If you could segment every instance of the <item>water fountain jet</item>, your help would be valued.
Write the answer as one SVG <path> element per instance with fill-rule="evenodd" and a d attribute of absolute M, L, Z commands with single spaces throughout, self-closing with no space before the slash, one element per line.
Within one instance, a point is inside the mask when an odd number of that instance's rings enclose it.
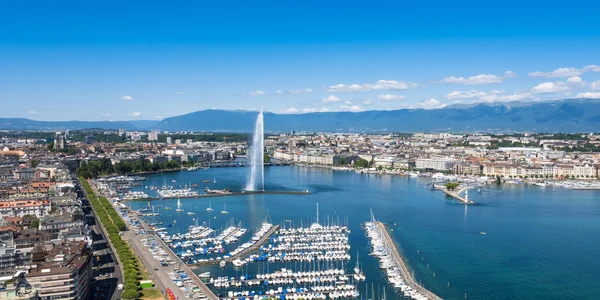
<path fill-rule="evenodd" d="M 248 181 L 246 186 L 246 190 L 251 191 L 264 191 L 264 132 L 263 113 L 261 109 L 256 121 L 253 135 L 253 139 L 252 144 L 250 148 L 250 173 Z"/>

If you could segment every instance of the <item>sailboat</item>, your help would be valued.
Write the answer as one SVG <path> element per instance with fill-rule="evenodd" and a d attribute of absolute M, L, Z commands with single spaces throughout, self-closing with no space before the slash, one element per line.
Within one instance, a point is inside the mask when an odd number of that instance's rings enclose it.
<path fill-rule="evenodd" d="M 213 181 L 214 184 L 218 183 L 216 182 L 216 178 L 214 178 Z"/>
<path fill-rule="evenodd" d="M 366 277 L 362 271 L 361 271 L 360 267 L 358 251 L 357 252 L 357 260 L 356 265 L 354 269 L 355 274 L 354 275 L 355 280 L 365 281 Z"/>
<path fill-rule="evenodd" d="M 226 209 L 226 202 L 224 202 L 224 209 L 220 212 L 223 214 L 228 214 L 229 213 Z"/>
<path fill-rule="evenodd" d="M 178 199 L 177 206 L 177 207 L 176 211 L 178 212 L 182 212 L 185 210 L 181 209 L 181 204 L 180 199 Z"/>
<path fill-rule="evenodd" d="M 211 206 L 211 202 L 209 199 L 209 207 L 205 209 L 207 210 L 205 211 L 212 212 L 213 210 Z"/>

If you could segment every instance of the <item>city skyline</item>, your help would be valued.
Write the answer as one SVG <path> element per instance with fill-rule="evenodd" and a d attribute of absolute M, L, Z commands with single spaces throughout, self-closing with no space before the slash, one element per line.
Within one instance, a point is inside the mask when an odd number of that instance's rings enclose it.
<path fill-rule="evenodd" d="M 164 7 L 152 3 L 142 6 L 133 2 L 114 7 L 99 7 L 78 3 L 63 8 L 42 2 L 28 9 L 20 4 L 3 4 L 0 36 L 0 98 L 5 112 L 0 117 L 20 117 L 40 120 L 155 120 L 205 109 L 234 109 L 257 110 L 261 107 L 273 113 L 299 113 L 329 111 L 353 111 L 416 108 L 434 109 L 457 103 L 549 100 L 571 98 L 600 98 L 600 62 L 593 56 L 600 43 L 597 33 L 599 25 L 593 21 L 593 3 L 564 7 L 544 6 L 544 14 L 535 13 L 538 1 L 520 5 L 520 10 L 507 2 L 502 8 L 478 4 L 468 8 L 441 2 L 434 5 L 386 3 L 374 7 L 330 2 L 325 4 L 310 2 L 299 4 L 268 2 L 242 3 L 231 9 L 221 4 L 188 3 L 184 5 Z"/>

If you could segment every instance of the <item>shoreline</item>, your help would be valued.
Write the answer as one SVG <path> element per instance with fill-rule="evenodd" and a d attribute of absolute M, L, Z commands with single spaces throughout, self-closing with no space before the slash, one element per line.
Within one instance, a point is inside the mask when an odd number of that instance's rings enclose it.
<path fill-rule="evenodd" d="M 161 197 L 153 197 L 134 199 L 121 199 L 120 201 L 126 202 L 129 201 L 147 201 L 151 200 L 172 199 L 184 199 L 199 198 L 222 197 L 233 196 L 256 195 L 260 194 L 281 195 L 309 195 L 312 193 L 307 190 L 305 191 L 252 191 L 234 192 L 227 194 L 221 194 L 217 193 L 213 194 L 203 194 L 188 196 L 183 196 Z"/>

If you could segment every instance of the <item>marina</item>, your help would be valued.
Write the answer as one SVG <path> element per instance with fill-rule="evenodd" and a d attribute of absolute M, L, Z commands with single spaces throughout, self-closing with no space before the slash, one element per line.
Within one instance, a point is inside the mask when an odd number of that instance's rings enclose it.
<path fill-rule="evenodd" d="M 285 269 L 300 272 L 332 268 L 340 269 L 344 265 L 345 275 L 351 277 L 361 298 L 378 299 L 383 298 L 383 290 L 389 299 L 406 298 L 400 290 L 390 285 L 387 275 L 371 252 L 368 238 L 360 225 L 369 220 L 369 207 L 386 227 L 391 238 L 401 244 L 401 254 L 414 280 L 440 297 L 450 299 L 464 299 L 465 295 L 472 299 L 525 298 L 550 298 L 554 295 L 539 287 L 526 293 L 517 289 L 509 292 L 496 282 L 514 283 L 512 273 L 522 276 L 535 276 L 556 282 L 561 288 L 559 294 L 569 298 L 580 296 L 586 299 L 594 279 L 581 276 L 577 283 L 570 280 L 562 281 L 547 272 L 530 273 L 530 268 L 521 268 L 519 263 L 508 270 L 498 263 L 495 255 L 517 257 L 518 261 L 541 268 L 557 268 L 565 262 L 576 263 L 578 269 L 594 273 L 593 259 L 572 246 L 580 243 L 597 244 L 583 234 L 599 229 L 591 217 L 595 215 L 597 191 L 573 191 L 566 188 L 542 187 L 525 184 L 487 184 L 480 193 L 469 189 L 469 198 L 479 205 L 459 205 L 458 201 L 444 201 L 444 194 L 426 187 L 432 177 L 404 177 L 392 175 L 372 175 L 341 172 L 323 168 L 269 167 L 265 169 L 266 190 L 301 191 L 309 189 L 312 193 L 303 195 L 256 193 L 231 197 L 181 198 L 183 213 L 176 213 L 177 199 L 169 199 L 122 202 L 134 210 L 148 208 L 148 201 L 158 215 L 142 217 L 169 235 L 184 234 L 195 224 L 213 229 L 214 237 L 230 226 L 232 216 L 248 231 L 238 242 L 223 246 L 227 251 L 198 257 L 204 259 L 215 258 L 211 262 L 192 264 L 197 275 L 209 273 L 207 277 L 200 277 L 208 282 L 210 278 L 247 276 L 254 281 L 257 276 Z M 347 227 L 351 258 L 347 260 L 323 261 L 269 261 L 259 247 L 228 259 L 224 268 L 219 265 L 223 257 L 250 241 L 269 215 L 269 223 L 284 229 L 309 227 L 315 220 L 315 202 L 319 203 L 321 226 L 341 218 L 339 224 Z M 150 175 L 146 181 L 150 186 L 152 182 L 200 183 L 200 188 L 205 188 L 201 180 L 210 179 L 210 189 L 244 190 L 248 168 L 216 168 L 196 171 Z M 551 229 L 562 237 L 551 244 L 560 246 L 560 250 L 551 252 L 557 263 L 540 262 L 533 254 L 548 249 L 532 243 L 540 233 Z M 540 215 L 522 207 L 542 205 L 548 209 L 544 215 L 560 220 L 575 218 L 586 221 L 571 225 L 582 229 L 576 232 L 555 223 L 540 222 Z M 269 290 L 261 282 L 260 289 L 255 286 L 218 289 L 208 284 L 220 298 L 227 298 L 229 291 L 264 293 Z M 478 276 L 456 272 L 466 264 L 480 271 Z M 357 263 L 357 256 L 360 262 L 360 269 L 366 278 L 358 283 L 353 271 Z M 281 230 L 276 231 L 265 242 L 263 247 L 267 247 Z M 485 252 L 490 247 L 498 248 L 503 254 Z M 507 243 L 505 239 L 519 239 L 519 248 L 513 243 Z M 476 288 L 473 281 L 486 288 L 485 294 Z M 220 214 L 226 200 L 227 215 Z M 582 273 L 561 268 L 567 274 Z M 493 211 L 495 218 L 485 217 Z M 473 257 L 471 253 L 480 253 L 481 257 Z M 570 289 L 573 285 L 578 286 L 577 292 Z M 294 287 L 284 284 L 281 288 Z M 193 251 L 198 247 L 185 248 Z M 154 213 L 150 210 L 142 213 Z"/>

